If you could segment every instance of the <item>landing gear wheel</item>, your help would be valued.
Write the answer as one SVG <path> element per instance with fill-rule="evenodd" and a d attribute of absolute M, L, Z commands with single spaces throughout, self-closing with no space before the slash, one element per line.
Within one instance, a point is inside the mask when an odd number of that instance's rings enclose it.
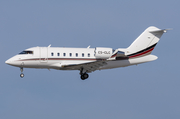
<path fill-rule="evenodd" d="M 82 75 L 81 74 L 81 79 L 84 80 L 85 80 L 84 76 Z"/>
<path fill-rule="evenodd" d="M 84 80 L 88 78 L 90 76 L 86 73 L 85 73 L 81 75 L 81 79 Z"/>
<path fill-rule="evenodd" d="M 90 76 L 86 73 L 83 75 L 85 79 L 86 79 Z"/>
<path fill-rule="evenodd" d="M 20 77 L 23 78 L 24 76 L 23 72 L 22 74 L 21 72 Z"/>
<path fill-rule="evenodd" d="M 20 70 L 21 72 L 20 77 L 23 78 L 24 76 L 23 71 L 23 67 L 21 67 Z"/>

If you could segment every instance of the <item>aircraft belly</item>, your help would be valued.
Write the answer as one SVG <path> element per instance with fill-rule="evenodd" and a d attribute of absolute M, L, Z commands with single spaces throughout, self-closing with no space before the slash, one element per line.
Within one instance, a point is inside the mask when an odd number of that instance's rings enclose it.
<path fill-rule="evenodd" d="M 47 68 L 48 64 L 47 66 L 48 63 L 43 63 L 39 62 L 39 60 L 35 61 L 27 61 L 21 62 L 24 64 L 22 66 L 25 68 Z"/>

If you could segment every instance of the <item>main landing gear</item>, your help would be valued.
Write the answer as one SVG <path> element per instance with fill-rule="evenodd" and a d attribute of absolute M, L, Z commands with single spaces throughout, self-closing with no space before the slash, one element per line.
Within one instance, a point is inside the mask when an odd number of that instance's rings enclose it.
<path fill-rule="evenodd" d="M 82 68 L 80 71 L 81 79 L 84 80 L 88 78 L 90 76 L 85 72 L 87 71 Z"/>
<path fill-rule="evenodd" d="M 24 77 L 23 70 L 23 68 L 20 68 L 21 73 L 20 76 L 22 79 Z"/>
<path fill-rule="evenodd" d="M 88 78 L 90 76 L 86 73 L 85 73 L 81 75 L 81 79 L 84 80 Z"/>

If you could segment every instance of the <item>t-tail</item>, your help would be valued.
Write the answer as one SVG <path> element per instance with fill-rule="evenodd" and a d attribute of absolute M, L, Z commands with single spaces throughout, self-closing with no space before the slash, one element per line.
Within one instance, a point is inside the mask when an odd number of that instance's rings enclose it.
<path fill-rule="evenodd" d="M 128 58 L 135 58 L 145 56 L 151 54 L 151 53 L 160 39 L 163 34 L 163 33 L 167 31 L 167 29 L 160 29 L 156 27 L 152 26 L 148 27 L 134 42 L 127 48 L 127 50 L 129 53 L 127 54 Z"/>
<path fill-rule="evenodd" d="M 121 60 L 130 59 L 128 60 L 132 63 L 130 64 L 137 64 L 152 61 L 157 59 L 158 57 L 154 55 L 151 55 L 151 53 L 157 44 L 161 37 L 168 29 L 160 29 L 156 27 L 152 26 L 150 26 L 127 48 L 125 49 L 121 48 L 114 50 L 116 51 L 112 54 L 111 58 L 115 58 L 117 60 Z"/>

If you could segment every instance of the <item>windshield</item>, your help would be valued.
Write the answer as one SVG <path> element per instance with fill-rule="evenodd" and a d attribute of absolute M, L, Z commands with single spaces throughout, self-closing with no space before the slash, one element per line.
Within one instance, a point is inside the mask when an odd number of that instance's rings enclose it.
<path fill-rule="evenodd" d="M 33 54 L 33 51 L 21 51 L 23 52 L 19 53 L 20 54 Z"/>

